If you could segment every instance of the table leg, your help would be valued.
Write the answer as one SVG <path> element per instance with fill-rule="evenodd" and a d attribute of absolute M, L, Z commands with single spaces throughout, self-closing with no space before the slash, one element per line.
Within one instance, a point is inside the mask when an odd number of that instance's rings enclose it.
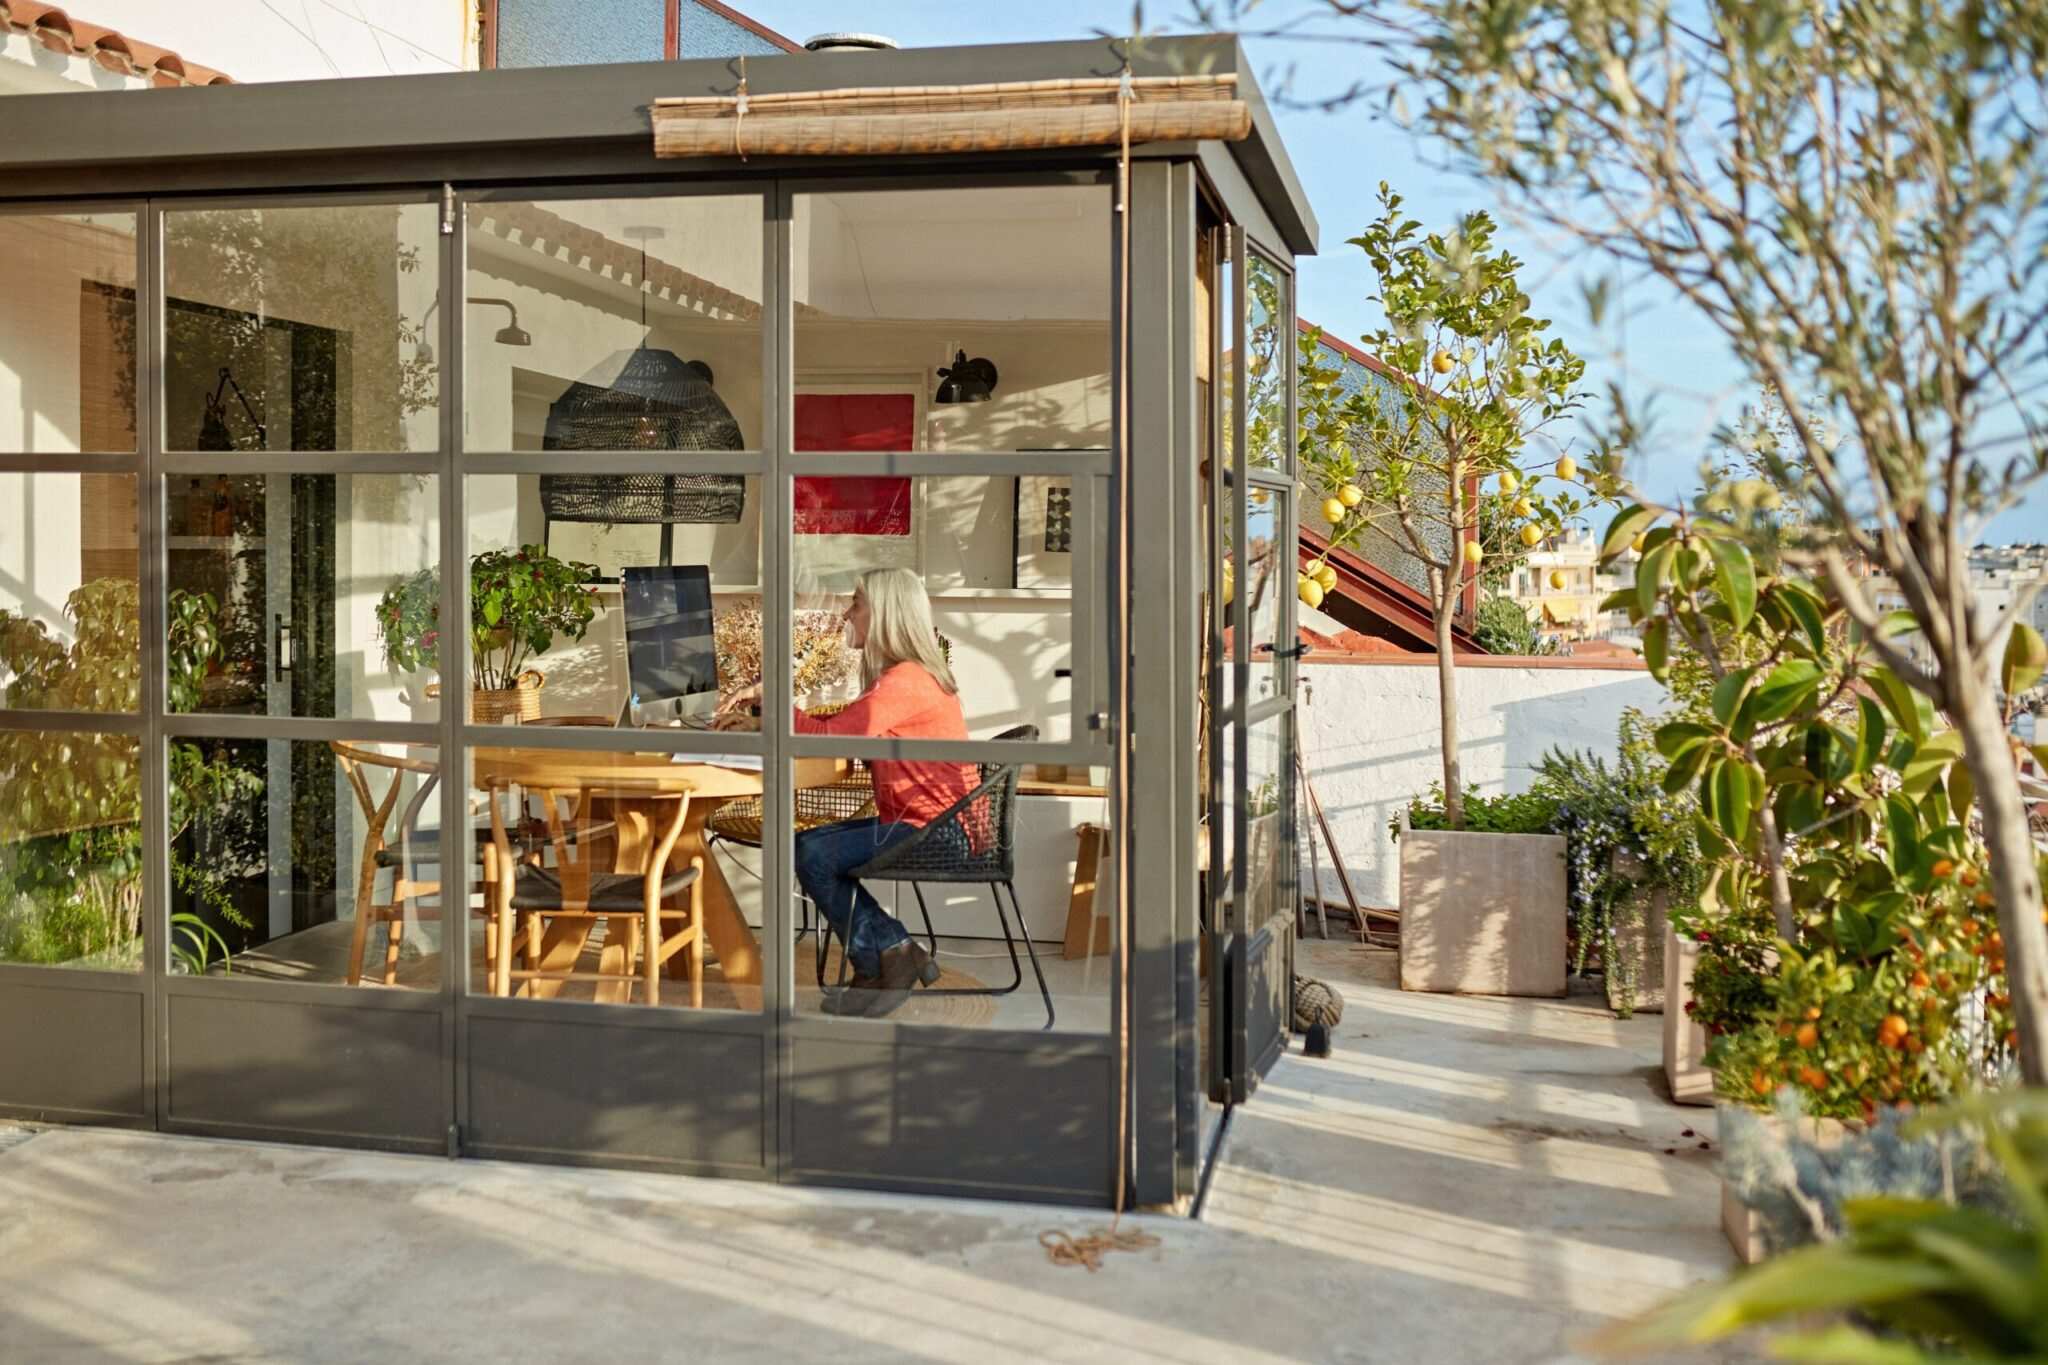
<path fill-rule="evenodd" d="M 671 854 L 669 866 L 676 871 L 691 865 L 692 859 L 701 859 L 703 934 L 719 962 L 724 981 L 733 985 L 759 985 L 762 971 L 758 942 L 744 918 L 716 861 L 705 846 L 704 826 L 709 814 L 721 802 L 700 798 L 692 799 L 683 830 Z M 668 973 L 672 979 L 688 980 L 689 966 L 685 954 L 679 953 L 668 961 Z"/>

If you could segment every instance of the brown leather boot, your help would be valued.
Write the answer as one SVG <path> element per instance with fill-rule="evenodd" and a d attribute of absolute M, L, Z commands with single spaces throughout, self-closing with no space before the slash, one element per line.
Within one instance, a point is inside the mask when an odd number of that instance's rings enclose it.
<path fill-rule="evenodd" d="M 908 939 L 882 953 L 880 963 L 880 986 L 868 996 L 868 1003 L 864 1013 L 866 1017 L 883 1017 L 900 1008 L 918 983 L 929 985 L 938 979 L 939 969 L 923 945 L 914 939 Z"/>

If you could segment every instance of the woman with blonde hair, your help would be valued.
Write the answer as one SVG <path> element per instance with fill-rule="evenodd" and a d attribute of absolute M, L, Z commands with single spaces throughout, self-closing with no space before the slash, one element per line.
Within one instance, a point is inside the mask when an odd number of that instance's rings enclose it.
<path fill-rule="evenodd" d="M 823 1008 L 833 1014 L 879 1017 L 898 1009 L 918 982 L 930 985 L 940 974 L 930 955 L 850 872 L 916 832 L 975 789 L 978 769 L 958 763 L 871 760 L 876 815 L 798 832 L 794 852 L 796 875 L 803 889 L 837 931 L 853 973 L 847 991 L 828 997 Z M 869 570 L 861 576 L 844 620 L 852 645 L 861 655 L 862 694 L 837 714 L 820 718 L 796 709 L 793 720 L 796 733 L 963 741 L 968 737 L 955 679 L 940 647 L 924 583 L 907 568 Z M 745 728 L 756 723 L 745 709 L 761 697 L 758 686 L 734 697 L 717 721 L 722 728 Z"/>

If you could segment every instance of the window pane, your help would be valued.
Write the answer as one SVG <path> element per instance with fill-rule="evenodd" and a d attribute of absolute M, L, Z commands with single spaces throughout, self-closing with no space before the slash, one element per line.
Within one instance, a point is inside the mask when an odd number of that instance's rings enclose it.
<path fill-rule="evenodd" d="M 142 886 L 140 745 L 133 737 L 60 731 L 0 731 L 0 874 L 0 961 L 131 971 L 140 969 Z"/>
<path fill-rule="evenodd" d="M 135 452 L 136 315 L 135 311 L 136 217 L 130 213 L 0 216 L 0 314 L 0 452 L 49 454 Z"/>
<path fill-rule="evenodd" d="M 872 420 L 819 428 L 813 433 L 850 449 L 971 451 L 1106 448 L 1111 440 L 1110 327 L 1110 194 L 1106 187 L 1029 187 L 798 195 L 794 207 L 791 285 L 795 303 L 795 358 L 797 391 L 907 392 L 916 396 L 907 427 L 893 411 Z M 798 448 L 829 449 L 833 444 L 806 443 L 807 419 L 798 400 Z"/>
<path fill-rule="evenodd" d="M 438 481 L 425 475 L 221 474 L 170 477 L 166 491 L 170 657 L 169 702 L 172 711 L 430 722 L 439 712 L 431 646 L 438 560 Z"/>
<path fill-rule="evenodd" d="M 1287 462 L 1288 418 L 1286 410 L 1286 369 L 1292 338 L 1287 305 L 1287 281 L 1273 265 L 1257 252 L 1248 253 L 1246 314 L 1249 423 L 1247 457 L 1251 468 L 1284 469 Z"/>
<path fill-rule="evenodd" d="M 131 713 L 138 709 L 140 688 L 137 481 L 133 475 L 56 473 L 0 473 L 0 708 Z"/>
<path fill-rule="evenodd" d="M 661 753 L 586 753 L 484 745 L 471 751 L 471 796 L 481 860 L 468 885 L 484 926 L 473 938 L 469 989 L 475 994 L 728 1010 L 759 1011 L 764 956 L 759 881 L 726 875 L 732 865 L 707 849 L 707 834 L 720 839 L 725 854 L 759 847 L 760 760 L 730 755 L 711 762 Z M 671 844 L 660 878 L 651 885 L 647 873 L 664 844 Z"/>
<path fill-rule="evenodd" d="M 663 60 L 664 54 L 664 7 L 659 0 L 497 0 L 496 65 L 501 68 L 555 66 Z"/>
<path fill-rule="evenodd" d="M 727 451 L 760 447 L 764 206 L 758 195 L 476 203 L 468 209 L 468 269 L 465 287 L 467 447 L 473 451 L 598 450 Z"/>
<path fill-rule="evenodd" d="M 169 744 L 171 780 L 171 945 L 173 970 L 237 980 L 276 980 L 438 989 L 442 946 L 440 804 L 435 795 L 439 751 L 432 746 L 352 742 L 173 740 Z"/>
<path fill-rule="evenodd" d="M 1103 790 L 1085 773 L 1049 775 L 1019 764 L 1013 796 L 998 765 L 929 760 L 868 764 L 849 759 L 813 758 L 793 764 L 799 946 L 793 963 L 795 1009 L 802 1014 L 876 1018 L 944 1027 L 1103 1032 L 1109 1025 L 1113 895 Z M 886 973 L 905 973 L 891 990 Z"/>
<path fill-rule="evenodd" d="M 860 690 L 861 661 L 851 639 L 828 626 L 847 611 L 864 572 L 899 568 L 915 576 L 937 634 L 937 647 L 957 681 L 968 736 L 985 739 L 1020 723 L 1036 726 L 1041 740 L 1064 742 L 1071 737 L 1074 655 L 1074 600 L 1077 560 L 1084 555 L 1098 568 L 1105 561 L 1104 498 L 1063 475 L 810 478 L 795 479 L 791 582 L 800 620 L 826 623 L 828 656 L 844 663 L 830 671 L 814 660 L 798 669 L 797 703 L 844 701 Z"/>
<path fill-rule="evenodd" d="M 439 372 L 431 341 L 439 307 L 437 207 L 415 204 L 173 211 L 165 215 L 165 447 L 175 451 L 432 451 L 438 444 Z"/>
<path fill-rule="evenodd" d="M 1291 571 L 1295 560 L 1281 541 L 1282 501 L 1287 494 L 1254 485 L 1248 492 L 1247 527 L 1244 549 L 1244 566 L 1238 570 L 1237 591 L 1245 592 L 1250 631 L 1250 677 L 1249 702 L 1254 703 L 1274 694 L 1276 683 L 1274 651 L 1280 644 L 1285 594 L 1293 589 L 1294 579 Z"/>
<path fill-rule="evenodd" d="M 1248 765 L 1244 798 L 1247 820 L 1246 906 L 1248 931 L 1255 931 L 1267 921 L 1292 916 L 1292 904 L 1285 901 L 1280 850 L 1280 825 L 1287 784 L 1292 780 L 1292 773 L 1282 766 L 1285 717 L 1274 717 L 1251 728 L 1248 733 Z"/>
<path fill-rule="evenodd" d="M 578 475 L 475 475 L 468 480 L 467 517 L 473 623 L 481 632 L 473 649 L 471 717 L 480 720 L 578 719 L 609 724 L 625 713 L 630 724 L 705 723 L 722 699 L 760 680 L 759 480 L 737 476 Z M 546 587 L 545 594 L 507 592 L 521 577 Z M 494 594 L 504 602 L 495 627 L 484 615 Z"/>

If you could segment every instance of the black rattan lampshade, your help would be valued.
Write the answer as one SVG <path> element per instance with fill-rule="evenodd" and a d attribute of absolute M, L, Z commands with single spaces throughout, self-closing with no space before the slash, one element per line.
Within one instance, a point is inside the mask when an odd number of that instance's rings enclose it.
<path fill-rule="evenodd" d="M 618 352 L 564 392 L 550 407 L 542 439 L 545 450 L 740 450 L 745 442 L 738 422 L 715 390 L 710 366 L 643 345 L 629 352 Z M 539 483 L 543 512 L 547 520 L 623 524 L 736 523 L 744 508 L 744 476 L 725 474 L 674 475 L 542 475 Z"/>

